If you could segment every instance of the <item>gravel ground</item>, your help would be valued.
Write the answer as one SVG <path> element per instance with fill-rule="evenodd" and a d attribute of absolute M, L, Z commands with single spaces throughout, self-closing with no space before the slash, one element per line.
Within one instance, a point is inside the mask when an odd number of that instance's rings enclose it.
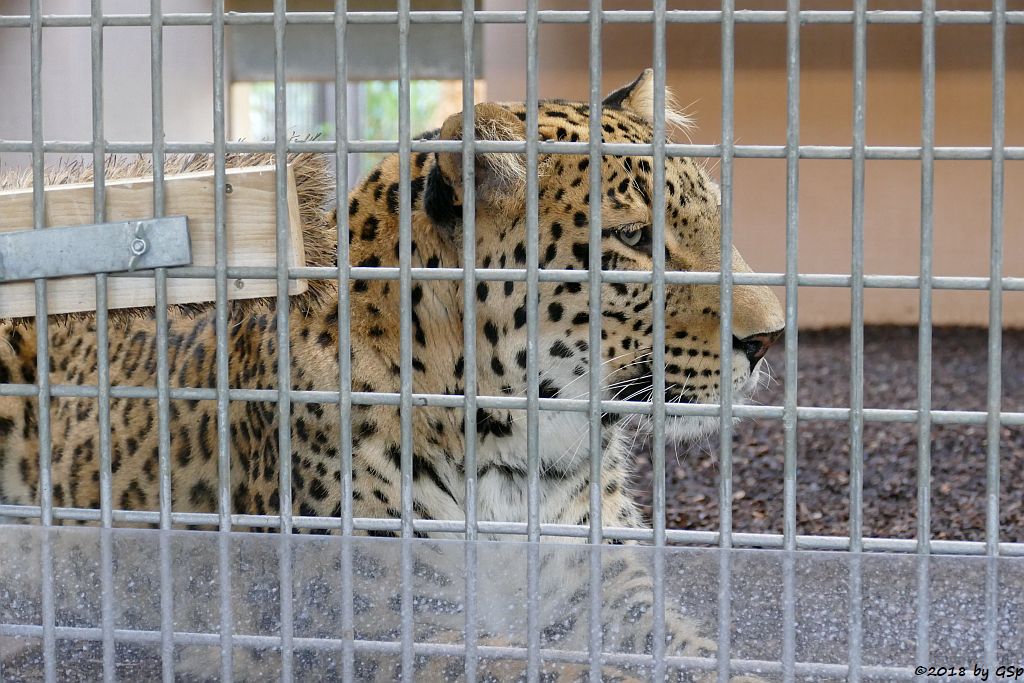
<path fill-rule="evenodd" d="M 984 541 L 986 425 L 933 425 L 931 432 L 931 525 L 933 538 Z M 863 530 L 867 536 L 915 538 L 916 516 L 917 424 L 867 422 L 864 427 Z M 850 430 L 844 421 L 800 421 L 797 436 L 797 532 L 803 534 L 848 535 Z M 783 524 L 783 428 L 781 420 L 760 419 L 740 421 L 734 432 L 733 526 L 740 532 L 781 533 Z M 987 330 L 970 328 L 936 328 L 933 335 L 932 409 L 985 410 L 987 390 Z M 702 443 L 670 448 L 667 459 L 667 523 L 670 528 L 718 530 L 718 440 L 717 435 Z M 869 327 L 865 329 L 865 407 L 914 409 L 917 405 L 918 329 L 910 327 Z M 848 328 L 799 334 L 798 401 L 799 406 L 844 407 L 850 403 L 850 345 Z M 1001 427 L 1001 540 L 1024 542 L 1024 427 Z M 1024 331 L 1006 331 L 1003 336 L 1002 379 L 1003 411 L 1024 411 Z M 785 359 L 781 342 L 767 354 L 774 380 L 755 397 L 763 405 L 783 405 Z M 651 471 L 649 450 L 639 455 L 644 503 L 650 512 Z"/>

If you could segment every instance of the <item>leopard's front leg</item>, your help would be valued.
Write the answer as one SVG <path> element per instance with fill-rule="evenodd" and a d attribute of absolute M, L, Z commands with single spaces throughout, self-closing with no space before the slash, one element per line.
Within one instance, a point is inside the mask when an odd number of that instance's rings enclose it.
<path fill-rule="evenodd" d="M 656 613 L 654 607 L 654 575 L 650 554 L 636 546 L 626 548 L 589 546 L 572 552 L 559 559 L 554 555 L 546 558 L 552 576 L 571 577 L 571 582 L 545 582 L 544 601 L 550 605 L 549 622 L 542 632 L 541 648 L 550 648 L 587 650 L 592 596 L 590 580 L 592 553 L 599 553 L 600 575 L 600 591 L 601 649 L 613 663 L 615 654 L 654 656 Z M 710 630 L 685 613 L 667 597 L 664 615 L 664 655 L 672 657 L 690 657 L 714 660 L 718 651 Z M 693 682 L 716 681 L 716 670 L 691 666 L 669 665 L 665 667 L 667 680 Z M 627 675 L 650 681 L 654 673 L 653 658 L 649 664 L 609 666 Z M 739 674 L 729 679 L 737 683 L 752 683 L 761 679 Z M 567 552 L 564 548 L 556 552 L 563 555 Z"/>

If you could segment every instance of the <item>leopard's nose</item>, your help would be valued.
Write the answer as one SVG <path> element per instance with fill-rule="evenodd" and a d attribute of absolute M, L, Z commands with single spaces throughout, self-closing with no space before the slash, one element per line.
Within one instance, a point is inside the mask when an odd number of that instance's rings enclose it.
<path fill-rule="evenodd" d="M 747 357 L 750 363 L 752 369 L 762 357 L 763 358 L 771 344 L 775 342 L 783 332 L 783 328 L 771 332 L 752 335 L 741 340 L 734 335 L 733 342 L 733 349 L 742 351 Z"/>

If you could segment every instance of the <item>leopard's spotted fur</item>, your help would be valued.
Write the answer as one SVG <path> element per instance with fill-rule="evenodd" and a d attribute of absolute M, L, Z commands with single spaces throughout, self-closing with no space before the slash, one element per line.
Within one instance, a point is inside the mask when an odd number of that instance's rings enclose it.
<path fill-rule="evenodd" d="M 667 286 L 665 349 L 666 400 L 714 403 L 719 389 L 719 290 L 715 286 Z M 413 392 L 458 395 L 465 389 L 462 281 L 415 280 L 411 290 Z M 462 520 L 465 514 L 464 424 L 462 408 L 416 407 L 412 414 L 413 508 L 419 519 Z M 412 267 L 430 268 L 462 266 L 462 174 L 460 154 L 416 153 L 411 158 Z M 590 166 L 587 156 L 541 155 L 539 165 L 539 264 L 542 269 L 585 270 L 588 264 Z M 526 283 L 480 280 L 476 287 L 477 391 L 482 396 L 526 396 Z M 602 291 L 602 374 L 606 397 L 645 401 L 651 397 L 652 288 L 649 284 L 604 284 Z M 651 270 L 652 174 L 650 158 L 605 156 L 601 166 L 602 265 L 608 270 Z M 584 282 L 540 283 L 539 352 L 541 398 L 586 398 L 589 379 L 588 292 Z M 688 158 L 670 158 L 665 172 L 666 266 L 670 271 L 717 270 L 720 259 L 718 189 L 702 167 Z M 482 154 L 476 159 L 476 267 L 526 268 L 525 169 L 521 156 Z M 475 416 L 478 514 L 480 520 L 525 521 L 527 513 L 526 423 L 521 410 L 480 409 Z M 396 280 L 353 280 L 349 290 L 353 391 L 398 393 L 400 377 L 400 291 Z M 338 407 L 307 401 L 292 404 L 292 514 L 336 517 L 342 512 Z M 234 400 L 229 405 L 232 513 L 275 514 L 279 507 L 278 407 L 273 403 Z M 590 472 L 586 412 L 540 412 L 541 520 L 549 523 L 588 524 Z M 400 517 L 400 410 L 394 405 L 359 405 L 340 418 L 352 423 L 354 512 L 357 517 Z M 115 509 L 157 509 L 160 470 L 155 401 L 116 398 L 111 401 L 111 495 Z M 218 444 L 215 400 L 171 401 L 171 475 L 174 511 L 217 512 Z M 96 399 L 52 399 L 52 499 L 59 508 L 98 508 L 101 499 Z M 394 155 L 381 163 L 349 196 L 350 262 L 358 268 L 399 265 L 399 159 Z M 320 303 L 289 312 L 292 388 L 334 391 L 338 385 L 338 298 L 336 289 Z M 36 398 L 0 396 L 0 503 L 37 505 L 40 480 Z M 232 388 L 273 389 L 277 386 L 278 333 L 274 305 L 234 315 L 228 324 L 229 383 Z M 767 288 L 737 286 L 733 297 L 733 332 L 741 341 L 728 364 L 736 396 L 743 397 L 756 385 L 760 353 L 780 332 L 783 322 L 778 301 Z M 212 312 L 196 315 L 170 314 L 170 383 L 172 387 L 216 387 L 215 318 Z M 605 594 L 604 623 L 633 625 L 608 632 L 608 651 L 650 649 L 651 582 L 644 571 L 630 570 Z M 606 416 L 602 440 L 602 524 L 625 527 L 644 525 L 628 487 L 631 469 L 626 426 L 617 416 Z M 116 386 L 156 387 L 156 346 L 153 320 L 131 320 L 110 327 L 111 379 Z M 72 321 L 50 327 L 51 384 L 97 385 L 95 325 Z M 650 142 L 652 76 L 648 72 L 608 98 L 601 115 L 605 142 Z M 35 327 L 0 324 L 0 384 L 37 382 Z M 587 105 L 547 100 L 539 106 L 539 133 L 546 140 L 585 141 L 590 136 Z M 477 139 L 524 139 L 523 104 L 484 104 L 476 107 Z M 715 648 L 687 620 L 669 611 L 669 652 L 691 655 Z M 567 587 L 559 635 L 585 649 L 587 629 L 584 606 L 573 606 Z M 714 418 L 670 418 L 667 429 L 671 438 L 690 438 L 714 428 Z M 481 662 L 481 668 L 504 680 L 520 676 L 522 662 Z M 445 139 L 461 138 L 461 114 L 435 134 Z M 371 677 L 390 678 L 395 669 L 374 666 Z M 734 270 L 748 270 L 739 253 L 733 252 Z M 574 678 L 582 669 L 568 665 L 561 675 Z"/>

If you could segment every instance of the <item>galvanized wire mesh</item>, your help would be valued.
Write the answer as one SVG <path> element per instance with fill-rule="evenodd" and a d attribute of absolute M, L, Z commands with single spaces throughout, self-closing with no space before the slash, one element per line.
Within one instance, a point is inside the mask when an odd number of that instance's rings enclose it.
<path fill-rule="evenodd" d="M 448 532 L 465 534 L 465 642 L 456 648 L 472 681 L 479 658 L 491 652 L 476 639 L 479 535 L 520 534 L 528 539 L 526 657 L 530 681 L 540 676 L 541 648 L 538 640 L 540 539 L 581 538 L 590 542 L 591 622 L 587 659 L 596 678 L 602 663 L 600 542 L 639 539 L 662 549 L 669 543 L 718 546 L 718 677 L 727 681 L 729 672 L 735 548 L 757 547 L 782 549 L 782 660 L 765 667 L 788 680 L 820 670 L 796 657 L 797 550 L 848 551 L 848 663 L 835 671 L 851 679 L 909 677 L 908 671 L 862 667 L 863 557 L 876 550 L 917 554 L 916 662 L 929 662 L 931 621 L 929 591 L 933 555 L 976 555 L 985 557 L 984 640 L 985 664 L 994 667 L 998 651 L 999 557 L 1024 557 L 1024 544 L 1001 542 L 999 523 L 999 428 L 1024 425 L 1024 413 L 1000 411 L 1002 293 L 1024 290 L 1024 278 L 1003 277 L 1003 164 L 1024 158 L 1024 147 L 1005 146 L 1006 25 L 1024 23 L 1024 11 L 1007 11 L 1004 0 L 983 11 L 938 11 L 933 0 L 914 11 L 868 11 L 866 0 L 855 0 L 852 10 L 801 11 L 799 0 L 788 0 L 785 10 L 737 11 L 730 0 L 714 11 L 669 10 L 661 0 L 649 11 L 603 11 L 600 0 L 579 11 L 541 11 L 533 0 L 521 11 L 478 11 L 466 0 L 461 11 L 411 11 L 407 0 L 390 12 L 347 12 L 345 0 L 337 0 L 335 12 L 288 12 L 285 0 L 275 0 L 273 13 L 225 13 L 222 0 L 207 14 L 164 13 L 161 0 L 151 0 L 149 14 L 104 15 L 101 0 L 93 0 L 89 15 L 44 15 L 41 0 L 31 0 L 29 15 L 0 16 L 0 27 L 27 29 L 31 35 L 31 140 L 0 140 L 0 152 L 32 153 L 34 228 L 45 228 L 44 159 L 47 154 L 90 154 L 97 168 L 111 152 L 154 155 L 154 216 L 161 217 L 165 200 L 162 159 L 169 153 L 194 152 L 214 154 L 217 238 L 216 265 L 115 276 L 155 278 L 157 366 L 155 388 L 117 386 L 110 378 L 105 274 L 96 276 L 99 385 L 53 385 L 44 371 L 35 384 L 0 384 L 0 395 L 38 399 L 40 506 L 0 505 L 2 517 L 36 519 L 48 530 L 57 520 L 91 521 L 108 531 L 124 523 L 151 523 L 167 533 L 174 525 L 207 524 L 219 528 L 219 629 L 215 639 L 179 633 L 174 626 L 170 535 L 159 536 L 160 623 L 143 638 L 159 641 L 163 680 L 174 680 L 174 645 L 196 640 L 219 645 L 222 680 L 232 678 L 234 646 L 258 637 L 236 635 L 232 614 L 230 534 L 234 525 L 279 529 L 280 634 L 265 640 L 282 652 L 282 678 L 292 680 L 295 648 L 339 647 L 349 676 L 356 643 L 339 635 L 337 642 L 294 637 L 290 537 L 294 529 L 339 529 L 344 538 L 358 531 L 394 531 L 410 541 L 417 533 Z M 600 373 L 590 373 L 589 399 L 540 398 L 536 381 L 523 397 L 477 395 L 475 294 L 477 282 L 526 282 L 527 377 L 538 377 L 538 291 L 541 282 L 575 282 L 589 285 L 589 364 L 600 366 L 601 283 L 652 283 L 654 396 L 649 404 L 601 399 Z M 290 467 L 280 468 L 280 515 L 239 514 L 231 509 L 229 406 L 238 400 L 275 402 L 280 424 L 289 424 L 293 404 L 330 404 L 346 415 L 354 405 L 397 405 L 401 415 L 401 518 L 353 518 L 352 429 L 347 419 L 339 423 L 342 505 L 338 520 L 292 515 Z M 666 404 L 664 396 L 665 287 L 684 283 L 720 285 L 722 376 L 732 352 L 732 294 L 734 285 L 759 284 L 786 287 L 785 396 L 782 406 L 733 405 L 731 383 L 722 382 L 720 404 Z M 538 154 L 587 154 L 594 169 L 607 154 L 649 155 L 654 159 L 653 272 L 601 271 L 600 202 L 590 203 L 590 261 L 588 271 L 538 269 Z M 537 36 L 540 24 L 587 24 L 589 31 L 590 139 L 600 141 L 602 27 L 617 22 L 653 26 L 654 138 L 651 145 L 539 141 Z M 720 500 L 732 501 L 732 417 L 782 420 L 785 429 L 784 512 L 782 535 L 734 533 L 729 504 L 723 504 L 717 533 L 665 528 L 665 419 L 674 416 L 720 417 Z M 423 151 L 524 153 L 527 165 L 527 266 L 523 269 L 475 269 L 474 166 L 463 165 L 463 266 L 431 269 L 412 267 L 410 154 Z M 476 424 L 467 419 L 465 520 L 416 520 L 413 508 L 412 414 L 415 406 L 523 410 L 527 423 L 528 511 L 524 522 L 480 520 L 476 498 Z M 400 159 L 398 268 L 368 268 L 349 265 L 347 213 L 338 212 L 338 268 L 288 267 L 286 155 L 300 150 L 334 155 L 338 197 L 345 196 L 350 153 L 397 152 Z M 287 300 L 290 279 L 337 279 L 340 384 L 337 391 L 291 390 L 288 306 L 277 308 L 278 390 L 239 389 L 229 387 L 227 278 L 275 278 L 279 301 Z M 992 29 L 992 141 L 990 146 L 935 146 L 935 33 L 937 25 L 984 24 Z M 986 411 L 932 410 L 930 397 L 932 296 L 935 290 L 989 291 L 988 393 Z M 913 146 L 869 146 L 865 139 L 866 26 L 870 24 L 919 24 L 923 36 L 921 142 Z M 988 278 L 932 275 L 934 161 L 958 159 L 991 161 L 991 258 Z M 700 23 L 721 32 L 722 144 L 671 144 L 665 136 L 666 24 Z M 940 424 L 984 424 L 987 435 L 987 523 L 984 543 L 931 540 L 929 430 Z M 918 289 L 920 296 L 918 410 L 864 407 L 864 291 L 868 288 Z M 664 159 L 678 155 L 721 159 L 721 272 L 665 272 Z M 864 167 L 872 159 L 921 161 L 920 276 L 864 274 Z M 853 138 L 849 146 L 800 145 L 800 28 L 817 23 L 850 24 L 854 32 Z M 870 421 L 918 424 L 918 539 L 865 538 L 862 533 L 863 425 Z M 787 39 L 787 134 L 784 146 L 734 143 L 734 28 L 740 24 L 785 24 Z M 851 289 L 851 394 L 846 407 L 800 406 L 797 401 L 798 293 L 800 287 L 835 287 Z M 413 140 L 410 125 L 409 27 L 423 23 L 461 23 L 464 44 L 463 141 Z M 801 419 L 847 422 L 850 428 L 850 535 L 815 538 L 796 534 L 797 424 Z M 799 160 L 840 158 L 853 164 L 851 261 L 849 274 L 809 274 L 797 272 Z M 526 141 L 476 141 L 472 136 L 475 32 L 488 23 L 525 24 L 527 60 Z M 399 40 L 399 140 L 385 142 L 347 139 L 345 38 L 356 26 L 376 23 L 397 25 Z M 786 269 L 784 273 L 732 273 L 734 161 L 741 158 L 786 159 Z M 461 280 L 465 294 L 464 395 L 417 394 L 413 391 L 411 292 L 416 280 Z M 654 485 L 652 529 L 623 529 L 601 523 L 601 416 L 608 411 L 652 416 Z M 229 152 L 273 152 L 277 171 L 277 268 L 228 267 L 225 228 L 225 155 Z M 225 27 L 252 24 L 272 25 L 275 42 L 275 137 L 271 142 L 232 142 L 225 139 Z M 288 25 L 333 24 L 336 54 L 335 140 L 290 141 L 286 127 L 284 42 Z M 213 143 L 165 141 L 162 49 L 166 26 L 211 26 L 214 73 Z M 590 422 L 591 484 L 588 526 L 545 524 L 540 515 L 539 414 L 547 410 L 585 412 Z M 401 294 L 401 385 L 397 394 L 352 390 L 348 287 L 351 279 L 397 281 Z M 92 138 L 81 141 L 48 140 L 43 137 L 41 91 L 42 31 L 51 27 L 88 27 L 92 37 Z M 118 26 L 150 27 L 152 75 L 152 144 L 104 139 L 103 28 Z M 56 508 L 49 474 L 52 451 L 50 404 L 53 397 L 95 398 L 99 407 L 100 509 Z M 167 278 L 213 278 L 216 283 L 216 388 L 171 388 L 168 375 Z M 114 399 L 156 400 L 158 412 L 160 501 L 157 511 L 119 510 L 111 497 L 110 401 Z M 217 401 L 218 512 L 186 513 L 171 510 L 170 403 L 174 399 Z M 80 637 L 103 641 L 103 679 L 115 679 L 115 643 L 144 637 L 114 626 L 114 535 L 100 533 L 102 596 L 100 627 L 87 633 L 55 627 L 53 539 L 45 532 L 41 537 L 42 608 L 40 625 L 0 624 L 0 634 L 42 637 L 45 681 L 57 681 L 56 640 Z M 404 680 L 412 680 L 419 648 L 413 637 L 413 545 L 401 546 L 401 654 Z M 37 360 L 42 368 L 49 355 L 45 279 L 36 282 Z M 665 553 L 654 553 L 655 634 L 665 634 Z M 104 174 L 95 174 L 95 222 L 105 220 Z M 341 585 L 352 586 L 352 545 L 342 545 Z M 664 638 L 655 637 L 654 680 L 664 677 Z M 341 632 L 352 633 L 352 595 L 343 600 Z M 291 432 L 279 430 L 279 452 L 291 453 Z M 593 173 L 590 194 L 601 195 L 601 176 Z"/>

